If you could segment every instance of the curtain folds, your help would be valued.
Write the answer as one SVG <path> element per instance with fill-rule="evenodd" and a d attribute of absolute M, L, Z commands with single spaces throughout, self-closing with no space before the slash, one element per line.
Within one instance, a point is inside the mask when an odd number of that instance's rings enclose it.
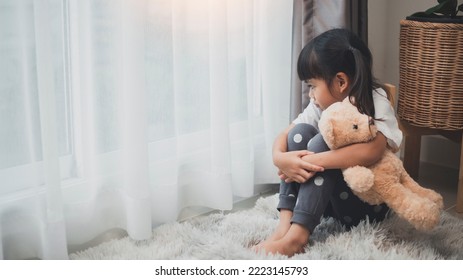
<path fill-rule="evenodd" d="M 152 0 L 148 1 L 108 0 L 70 0 L 24 1 L 4 0 L 0 2 L 0 190 L 0 258 L 9 259 L 35 258 L 48 259 L 67 259 L 67 248 L 82 244 L 111 229 L 124 229 L 132 239 L 139 240 L 149 238 L 153 227 L 176 220 L 184 209 L 197 206 L 224 210 L 231 209 L 236 198 L 254 196 L 254 184 L 276 183 L 278 179 L 271 158 L 271 147 L 275 136 L 286 126 L 290 108 L 287 96 L 291 77 L 291 45 L 293 2 L 284 0 Z"/>
<path fill-rule="evenodd" d="M 254 195 L 256 184 L 279 183 L 271 157 L 271 147 L 276 136 L 303 107 L 303 89 L 294 71 L 298 52 L 309 39 L 328 28 L 350 24 L 348 28 L 365 29 L 365 21 L 353 22 L 358 18 L 353 12 L 364 9 L 356 1 L 218 0 L 45 0 L 1 0 L 0 8 L 0 259 L 67 259 L 70 248 L 83 244 L 112 229 L 122 229 L 134 240 L 150 238 L 152 228 L 178 219 L 181 213 L 193 207 L 228 210 L 237 199 Z"/>
<path fill-rule="evenodd" d="M 291 106 L 289 119 L 294 120 L 297 116 L 309 103 L 308 90 L 307 86 L 298 79 L 296 67 L 298 56 L 303 47 L 314 37 L 325 31 L 334 28 L 347 28 L 356 34 L 367 43 L 368 24 L 367 15 L 367 0 L 294 0 L 293 11 L 293 26 L 292 49 L 291 96 Z"/>

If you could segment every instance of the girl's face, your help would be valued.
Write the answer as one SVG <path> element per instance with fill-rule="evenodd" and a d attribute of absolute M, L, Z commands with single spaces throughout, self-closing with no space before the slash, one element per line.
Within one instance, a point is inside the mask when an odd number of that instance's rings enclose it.
<path fill-rule="evenodd" d="M 310 89 L 309 95 L 311 99 L 312 99 L 316 106 L 324 110 L 334 103 L 337 102 L 342 101 L 344 97 L 339 89 L 336 85 L 336 81 L 335 80 L 331 89 L 325 81 L 321 79 L 312 78 L 307 81 L 307 83 Z"/>

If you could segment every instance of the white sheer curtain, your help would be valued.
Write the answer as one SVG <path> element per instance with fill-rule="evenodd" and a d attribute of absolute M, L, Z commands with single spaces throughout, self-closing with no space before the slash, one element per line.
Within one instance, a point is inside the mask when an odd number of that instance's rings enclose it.
<path fill-rule="evenodd" d="M 111 0 L 0 0 L 0 258 L 10 259 L 29 258 L 56 259 L 67 258 L 67 246 L 83 243 L 110 229 L 118 228 L 126 230 L 131 238 L 139 240 L 149 238 L 153 227 L 177 219 L 180 212 L 191 205 L 217 209 L 231 209 L 234 198 L 254 195 L 254 184 L 277 182 L 270 156 L 273 138 L 288 124 L 291 57 L 292 0 L 151 0 L 147 1 Z"/>

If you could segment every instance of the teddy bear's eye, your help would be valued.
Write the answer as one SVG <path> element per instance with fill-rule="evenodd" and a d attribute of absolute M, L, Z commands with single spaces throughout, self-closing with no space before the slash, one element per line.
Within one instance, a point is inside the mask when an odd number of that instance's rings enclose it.
<path fill-rule="evenodd" d="M 358 125 L 357 124 L 353 124 L 353 129 L 357 130 L 358 129 Z"/>

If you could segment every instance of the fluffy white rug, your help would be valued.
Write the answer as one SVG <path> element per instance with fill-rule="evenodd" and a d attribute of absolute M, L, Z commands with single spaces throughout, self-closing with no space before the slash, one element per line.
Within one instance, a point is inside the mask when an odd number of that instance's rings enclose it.
<path fill-rule="evenodd" d="M 278 223 L 278 213 L 276 207 L 278 196 L 274 196 L 259 199 L 253 209 L 238 212 L 225 215 L 221 214 L 214 214 L 196 218 L 180 223 L 169 223 L 154 229 L 152 239 L 144 241 L 135 241 L 127 237 L 122 239 L 109 241 L 98 246 L 70 255 L 70 259 L 286 259 L 282 255 L 270 256 L 255 253 L 248 247 L 269 236 Z M 380 224 L 362 223 L 348 232 L 333 219 L 324 219 L 314 232 L 305 253 L 296 255 L 292 259 L 458 259 L 463 259 L 463 220 L 443 212 L 440 225 L 430 232 L 420 232 L 413 229 L 410 225 L 393 215 Z"/>

